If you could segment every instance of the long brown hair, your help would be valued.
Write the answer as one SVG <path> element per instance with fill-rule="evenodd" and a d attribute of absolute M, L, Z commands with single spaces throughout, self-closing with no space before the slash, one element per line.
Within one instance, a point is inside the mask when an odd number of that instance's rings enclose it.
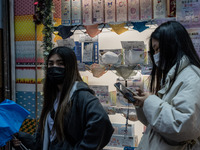
<path fill-rule="evenodd" d="M 82 79 L 79 73 L 78 69 L 76 56 L 72 49 L 71 49 L 67 47 L 57 47 L 53 49 L 52 49 L 48 56 L 46 64 L 48 65 L 48 61 L 51 57 L 51 56 L 55 54 L 59 55 L 62 59 L 64 63 L 65 69 L 65 78 L 63 82 L 63 85 L 58 105 L 57 110 L 55 113 L 55 116 L 53 130 L 56 130 L 56 132 L 58 140 L 64 140 L 64 131 L 63 133 L 64 125 L 64 115 L 68 112 L 70 108 L 69 97 L 70 92 L 76 80 L 77 81 L 82 81 Z M 47 74 L 45 74 L 45 80 L 43 89 L 44 95 L 44 100 L 43 107 L 40 119 L 40 129 L 42 137 L 44 133 L 45 123 L 48 113 L 52 111 L 53 110 L 54 102 L 58 93 L 58 87 L 48 80 Z M 47 73 L 48 66 L 46 65 L 46 71 Z"/>

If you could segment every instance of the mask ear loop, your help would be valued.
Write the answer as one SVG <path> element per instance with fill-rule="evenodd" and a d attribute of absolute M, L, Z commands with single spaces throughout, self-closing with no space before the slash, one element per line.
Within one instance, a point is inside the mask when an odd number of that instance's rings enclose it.
<path fill-rule="evenodd" d="M 104 22 L 104 27 L 103 28 L 107 29 L 107 30 L 112 32 L 112 30 L 107 28 L 105 23 Z M 107 25 L 108 25 L 108 24 L 107 23 Z"/>
<path fill-rule="evenodd" d="M 75 26 L 75 28 L 73 32 L 71 33 L 75 34 L 73 33 L 78 29 L 80 25 L 76 25 L 78 26 Z"/>
<path fill-rule="evenodd" d="M 130 28 L 129 22 L 127 22 L 124 27 L 127 26 L 128 31 Z"/>
<path fill-rule="evenodd" d="M 103 29 L 104 29 L 105 25 L 105 23 L 102 23 L 103 25 L 103 26 L 100 31 L 101 33 Z M 100 25 L 101 25 L 101 24 L 100 23 Z"/>
<path fill-rule="evenodd" d="M 87 35 L 86 31 L 83 31 L 80 27 L 82 26 L 83 29 L 85 27 L 82 25 L 78 25 L 79 30 L 82 32 L 86 35 Z"/>

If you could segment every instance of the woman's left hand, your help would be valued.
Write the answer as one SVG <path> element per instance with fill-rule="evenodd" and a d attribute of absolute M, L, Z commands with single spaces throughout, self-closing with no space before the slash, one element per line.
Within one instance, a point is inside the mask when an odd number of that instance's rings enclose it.
<path fill-rule="evenodd" d="M 134 105 L 136 106 L 143 107 L 144 102 L 150 94 L 151 93 L 145 92 L 144 92 L 140 89 L 136 89 L 136 90 L 138 94 L 137 96 L 133 96 L 133 97 L 136 101 Z"/>

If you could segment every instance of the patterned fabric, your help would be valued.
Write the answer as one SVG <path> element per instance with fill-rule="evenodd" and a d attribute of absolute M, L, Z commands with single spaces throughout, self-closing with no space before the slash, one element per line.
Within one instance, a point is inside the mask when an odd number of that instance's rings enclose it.
<path fill-rule="evenodd" d="M 20 131 L 25 132 L 30 134 L 34 134 L 36 130 L 36 120 L 34 119 L 25 119 L 25 120 L 22 125 L 20 129 Z M 39 122 L 39 120 L 37 120 L 37 125 Z"/>
<path fill-rule="evenodd" d="M 35 80 L 35 76 L 36 70 L 35 72 L 35 67 L 16 67 L 16 83 L 22 83 L 31 84 L 35 84 L 36 78 Z M 44 70 L 40 67 L 38 67 L 37 70 L 37 83 L 40 84 L 41 84 L 41 83 L 43 79 Z"/>
<path fill-rule="evenodd" d="M 21 105 L 23 107 L 29 111 L 30 111 L 30 115 L 26 118 L 31 119 L 35 119 L 36 117 L 35 108 L 36 110 L 35 98 L 36 94 L 35 92 L 21 91 L 17 91 L 16 94 L 16 100 L 17 104 Z M 41 92 L 37 92 L 37 118 L 39 118 L 42 108 L 42 104 L 43 98 L 41 94 Z"/>
<path fill-rule="evenodd" d="M 33 15 L 34 13 L 34 0 L 14 0 L 14 15 L 16 16 L 29 15 Z"/>
<path fill-rule="evenodd" d="M 15 42 L 16 50 L 16 63 L 35 63 L 35 41 L 17 41 Z M 43 63 L 44 61 L 43 52 L 43 48 L 41 47 L 42 43 L 41 41 L 37 41 L 37 62 L 39 63 Z"/>
<path fill-rule="evenodd" d="M 35 25 L 33 21 L 33 15 L 25 15 L 23 16 L 15 16 L 15 40 L 18 41 L 31 41 L 35 40 Z M 37 41 L 41 41 L 43 40 L 42 29 L 43 29 L 43 25 L 38 25 L 37 28 Z"/>
<path fill-rule="evenodd" d="M 98 34 L 102 32 L 98 29 L 98 24 L 93 24 L 95 25 L 88 25 L 84 26 L 86 30 L 86 32 L 89 36 L 93 38 L 94 37 L 98 35 Z"/>
<path fill-rule="evenodd" d="M 53 17 L 56 18 L 61 18 L 61 0 L 53 0 L 54 10 Z"/>
<path fill-rule="evenodd" d="M 119 35 L 129 30 L 126 28 L 124 28 L 125 24 L 126 23 L 121 23 L 123 24 L 110 24 L 108 25 L 112 28 L 111 32 L 112 31 L 118 34 Z"/>

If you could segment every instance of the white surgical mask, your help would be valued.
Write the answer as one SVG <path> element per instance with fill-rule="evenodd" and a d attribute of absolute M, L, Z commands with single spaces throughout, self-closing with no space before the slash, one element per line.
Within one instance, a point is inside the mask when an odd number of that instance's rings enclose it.
<path fill-rule="evenodd" d="M 157 67 L 158 67 L 159 62 L 160 60 L 159 61 L 160 57 L 160 52 L 157 53 L 153 55 L 154 61 Z"/>

